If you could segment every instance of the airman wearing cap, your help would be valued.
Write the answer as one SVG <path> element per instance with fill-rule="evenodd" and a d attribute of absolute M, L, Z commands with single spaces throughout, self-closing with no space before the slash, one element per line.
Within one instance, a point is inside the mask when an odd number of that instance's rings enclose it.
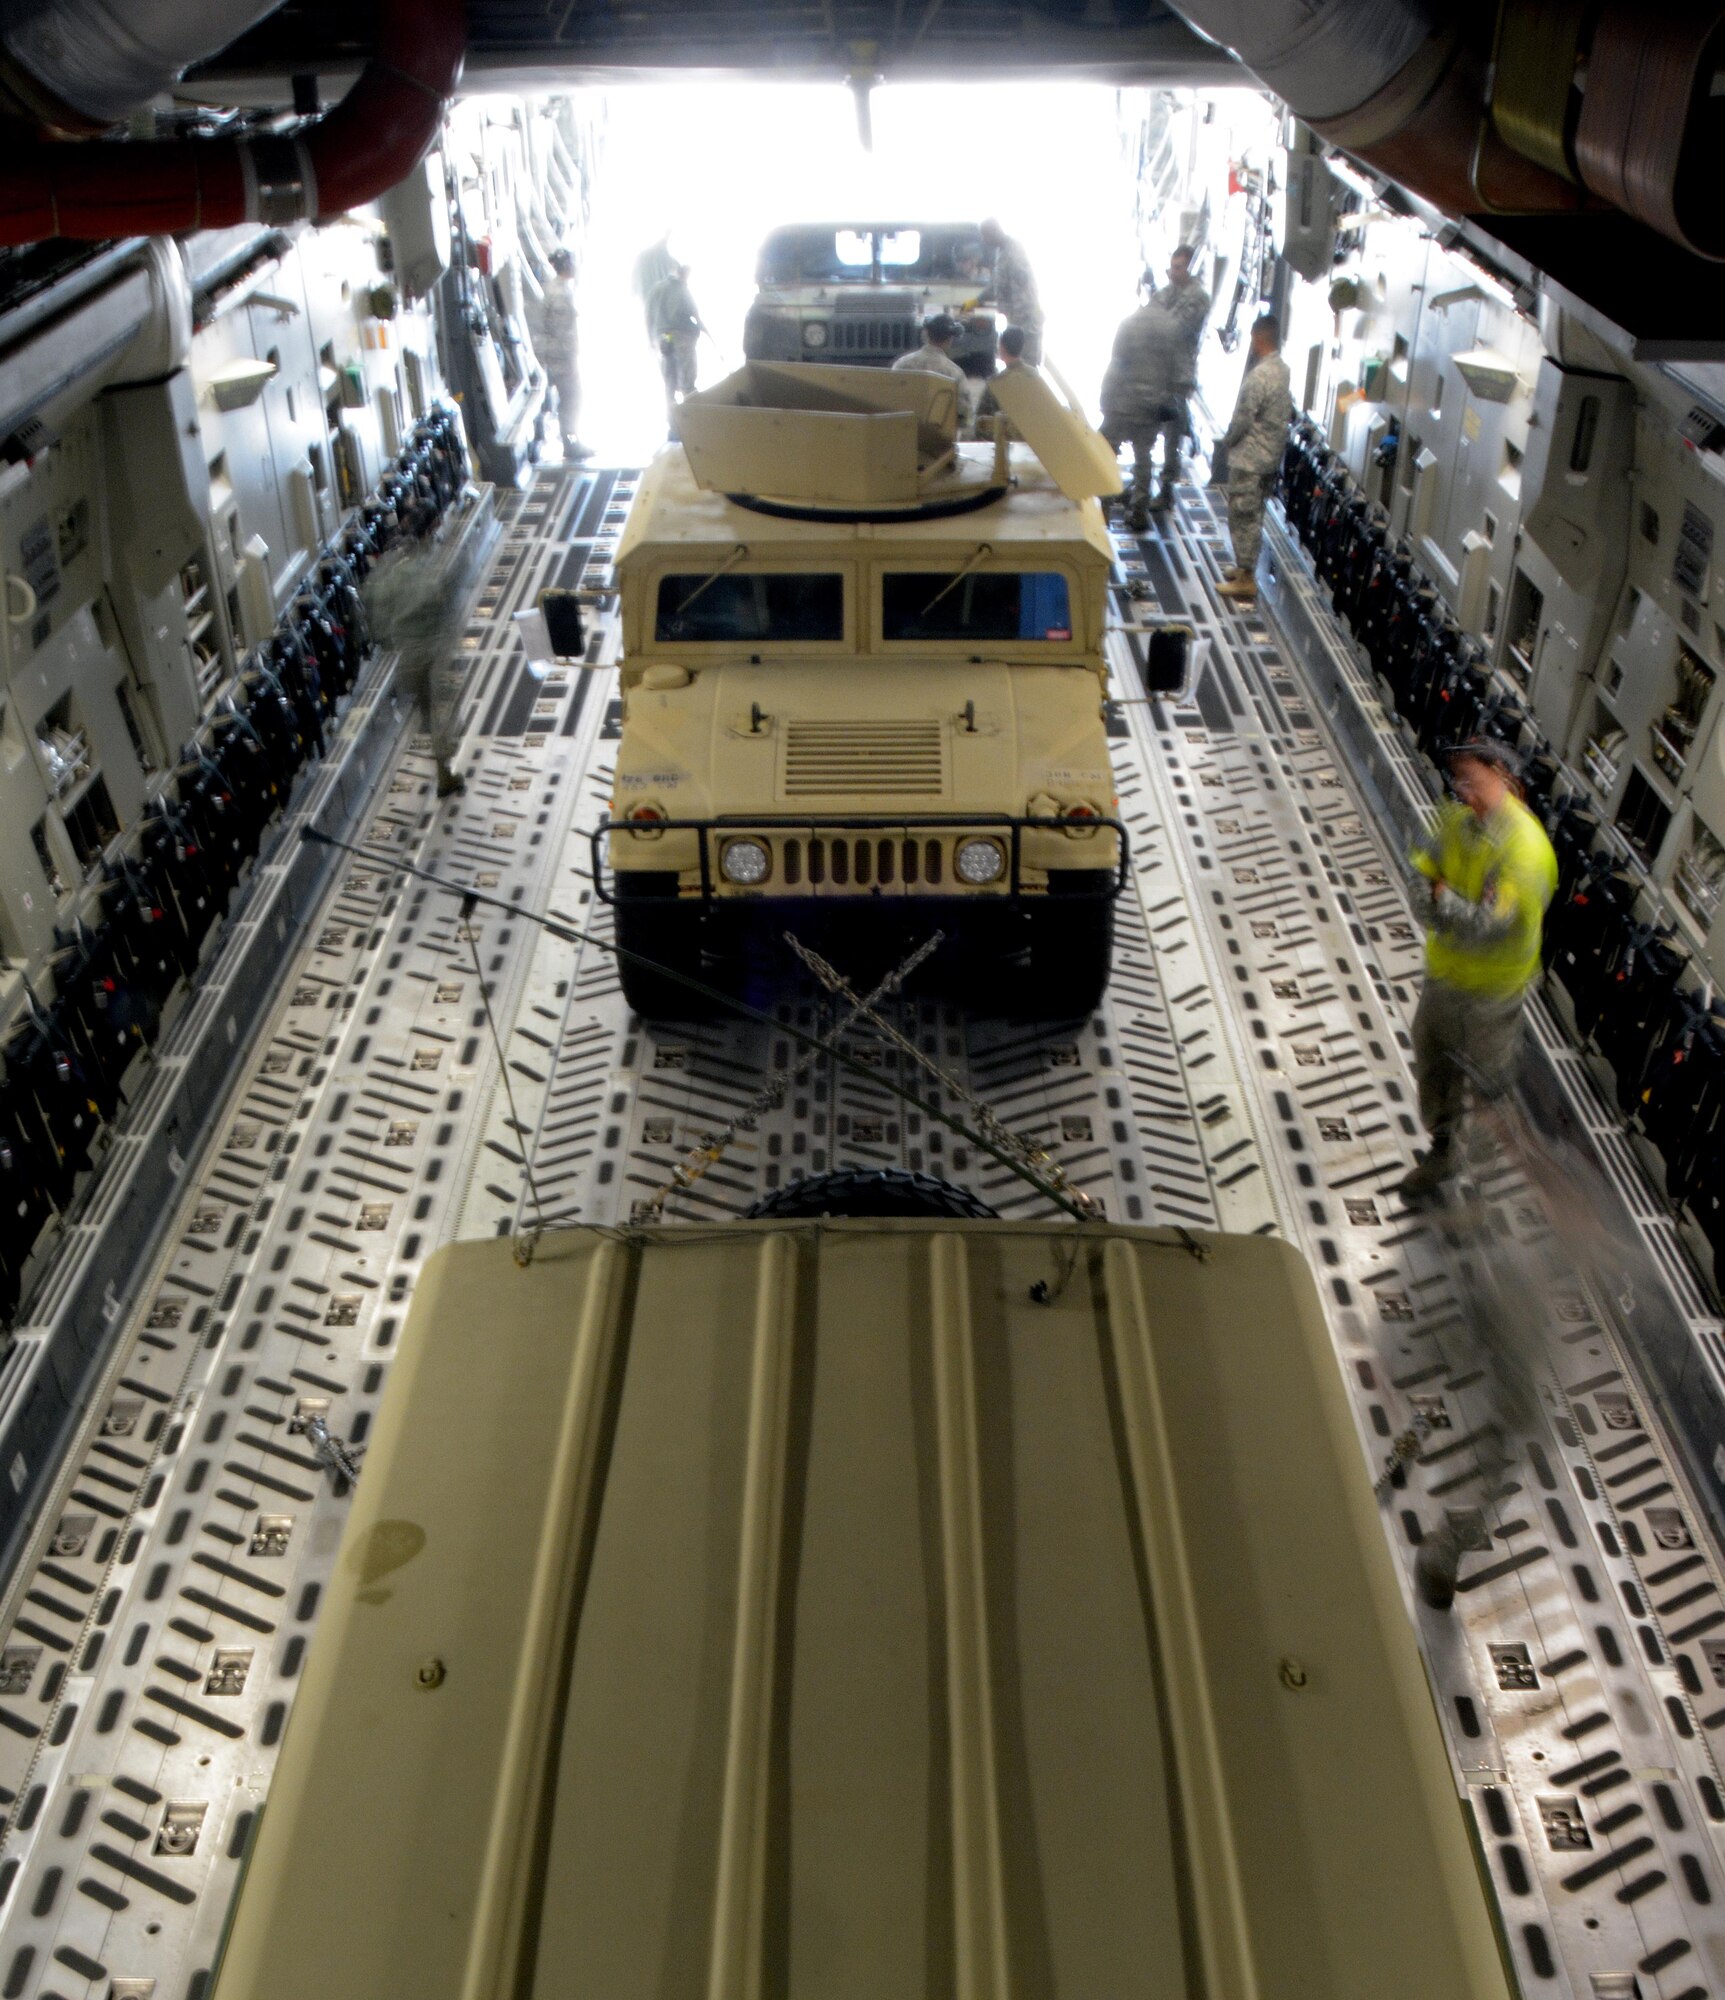
<path fill-rule="evenodd" d="M 1557 863 L 1545 830 L 1521 799 L 1520 758 L 1510 745 L 1479 737 L 1453 747 L 1446 758 L 1453 800 L 1446 802 L 1411 855 L 1411 900 L 1426 929 L 1426 977 L 1411 1031 L 1420 1112 L 1432 1144 L 1400 1186 L 1410 1203 L 1431 1198 L 1459 1168 L 1457 1140 L 1466 1109 L 1469 1082 L 1493 1094 L 1507 1088 L 1513 1077 L 1526 992 L 1539 972 L 1543 916 L 1557 883 Z"/>

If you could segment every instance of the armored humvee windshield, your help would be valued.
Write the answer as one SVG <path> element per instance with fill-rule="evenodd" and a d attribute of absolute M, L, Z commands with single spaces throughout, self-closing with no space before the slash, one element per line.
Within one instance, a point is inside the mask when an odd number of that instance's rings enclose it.
<path fill-rule="evenodd" d="M 996 325 L 991 311 L 969 309 L 987 281 L 990 260 L 976 225 L 967 223 L 793 225 L 774 231 L 763 245 L 757 265 L 758 294 L 745 323 L 744 352 L 749 360 L 810 360 L 885 367 L 920 344 L 922 322 L 937 310 L 953 313 L 965 328 L 952 354 L 969 375 L 988 377 L 996 362 Z"/>
<path fill-rule="evenodd" d="M 683 443 L 663 453 L 644 476 L 615 559 L 622 601 L 624 709 L 611 816 L 593 831 L 595 877 L 615 908 L 624 992 L 643 1016 L 681 1019 L 701 1010 L 685 980 L 761 1006 L 798 974 L 787 931 L 866 984 L 938 934 L 924 977 L 983 1013 L 1075 1019 L 1096 1005 L 1109 976 L 1113 901 L 1127 868 L 1104 727 L 1106 599 L 1112 552 L 1096 496 L 1119 484 L 1106 445 L 1032 370 L 999 378 L 1012 428 L 1030 443 L 957 443 L 955 382 L 928 373 L 754 364 L 683 405 Z"/>

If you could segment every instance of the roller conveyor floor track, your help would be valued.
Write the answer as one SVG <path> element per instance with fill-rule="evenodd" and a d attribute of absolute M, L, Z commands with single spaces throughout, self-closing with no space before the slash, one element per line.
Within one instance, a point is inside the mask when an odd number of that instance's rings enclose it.
<path fill-rule="evenodd" d="M 509 507 L 504 545 L 470 628 L 468 796 L 439 808 L 422 748 L 408 745 L 381 781 L 366 844 L 592 930 L 579 948 L 488 910 L 468 940 L 454 899 L 370 860 L 346 866 L 200 1162 L 0 1626 L 0 1780 L 10 1821 L 0 1859 L 0 1995 L 203 1995 L 245 1842 L 263 1797 L 345 1514 L 346 1487 L 305 1434 L 309 1422 L 363 1448 L 416 1268 L 438 1241 L 530 1222 L 524 1157 L 546 1220 L 629 1222 L 691 1145 L 743 1106 L 794 1050 L 765 1025 L 643 1030 L 622 1007 L 580 831 L 607 803 L 616 726 L 609 623 L 595 635 L 592 669 L 529 675 L 508 617 L 546 583 L 602 582 L 631 487 L 626 475 L 546 475 Z M 1725 1721 L 1725 1610 L 1716 1555 L 1635 1373 L 1571 1272 L 1551 1274 L 1559 1319 L 1538 1432 L 1489 1496 L 1470 1446 L 1479 1419 L 1451 1256 L 1436 1222 L 1405 1213 L 1393 1191 L 1415 1143 L 1405 1032 L 1420 962 L 1394 855 L 1364 807 L 1271 627 L 1217 606 L 1221 534 L 1211 497 L 1186 488 L 1162 537 L 1122 546 L 1121 616 L 1136 617 L 1146 593 L 1198 631 L 1190 704 L 1122 703 L 1114 722 L 1115 773 L 1136 856 L 1107 1006 L 1085 1024 L 1039 1033 L 906 1004 L 892 1018 L 951 1078 L 951 1090 L 869 1031 L 847 1037 L 865 1073 L 824 1062 L 665 1211 L 673 1219 L 730 1215 L 793 1175 L 839 1164 L 903 1164 L 970 1182 L 1004 1213 L 1033 1213 L 1041 1198 L 891 1093 L 896 1079 L 968 1119 L 971 1098 L 1042 1139 L 1113 1218 L 1287 1233 L 1313 1262 L 1373 1468 L 1419 1407 L 1434 1427 L 1384 1520 L 1404 1564 L 1446 1507 L 1481 1509 L 1454 1613 L 1412 1608 L 1525 1992 L 1672 2000 L 1725 1991 L 1725 1797 L 1714 1756 Z M 1501 1214 L 1537 1258 L 1549 1229 L 1533 1189 L 1507 1189 Z M 474 949 L 505 1037 L 506 1094 L 483 1020 Z M 1115 639 L 1118 690 L 1137 695 L 1141 640 Z M 828 1003 L 799 990 L 785 1018 L 822 1028 Z"/>

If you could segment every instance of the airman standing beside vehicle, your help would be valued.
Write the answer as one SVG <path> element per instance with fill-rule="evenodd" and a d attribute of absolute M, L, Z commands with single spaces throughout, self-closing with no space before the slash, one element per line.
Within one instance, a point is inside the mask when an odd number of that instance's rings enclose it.
<path fill-rule="evenodd" d="M 676 260 L 670 248 L 668 231 L 637 256 L 632 273 L 632 288 L 640 301 L 650 329 L 650 306 L 653 293 L 657 286 L 676 269 Z"/>
<path fill-rule="evenodd" d="M 1002 329 L 998 337 L 998 356 L 999 366 L 996 376 L 980 385 L 982 392 L 976 403 L 975 423 L 978 436 L 985 435 L 984 426 L 990 426 L 995 419 L 1005 419 L 993 389 L 993 380 L 1005 375 L 1036 371 L 1028 369 L 1024 359 L 1025 336 L 1022 329 L 1010 325 Z M 1008 438 L 1014 442 L 1025 441 L 1015 427 L 1008 425 Z"/>
<path fill-rule="evenodd" d="M 665 385 L 668 435 L 674 442 L 678 437 L 678 407 L 680 398 L 694 391 L 697 381 L 696 349 L 703 326 L 688 283 L 688 267 L 674 262 L 669 273 L 656 284 L 647 300 L 648 334 L 659 355 Z"/>
<path fill-rule="evenodd" d="M 1006 233 L 997 219 L 989 218 L 980 225 L 979 235 L 992 254 L 992 278 L 981 299 L 993 303 L 1007 322 L 1024 330 L 1023 360 L 1034 366 L 1041 363 L 1044 317 L 1032 268 L 1022 245 Z"/>
<path fill-rule="evenodd" d="M 1125 442 L 1132 445 L 1134 460 L 1131 490 L 1125 516 L 1127 527 L 1138 533 L 1148 528 L 1152 469 L 1156 439 L 1178 415 L 1178 390 L 1183 338 L 1179 321 L 1161 306 L 1152 302 L 1139 305 L 1119 326 L 1101 389 L 1101 434 L 1117 452 Z M 1165 465 L 1164 482 L 1172 478 Z"/>
<path fill-rule="evenodd" d="M 557 395 L 559 425 L 565 460 L 572 463 L 592 456 L 578 439 L 580 397 L 578 367 L 578 324 L 574 282 L 575 266 L 572 254 L 561 246 L 550 254 L 552 277 L 546 286 L 538 317 L 536 344 L 549 383 Z"/>
<path fill-rule="evenodd" d="M 1212 301 L 1202 282 L 1192 274 L 1192 247 L 1181 243 L 1171 254 L 1169 282 L 1153 293 L 1151 302 L 1170 314 L 1178 324 L 1182 339 L 1182 365 L 1176 382 L 1178 414 L 1163 426 L 1162 481 L 1154 506 L 1169 506 L 1180 470 L 1183 441 L 1190 432 L 1188 401 L 1196 387 L 1198 350 Z"/>
<path fill-rule="evenodd" d="M 1219 590 L 1220 595 L 1248 609 L 1257 599 L 1256 573 L 1264 510 L 1281 464 L 1293 411 L 1289 370 L 1281 355 L 1280 326 L 1273 315 L 1263 314 L 1254 321 L 1251 334 L 1251 360 L 1230 423 L 1222 441 L 1229 453 L 1228 510 L 1234 562 Z"/>
<path fill-rule="evenodd" d="M 1411 1203 L 1432 1197 L 1460 1166 L 1456 1141 L 1466 1111 L 1469 1081 L 1494 1095 L 1507 1089 L 1513 1075 L 1526 992 L 1540 970 L 1543 917 L 1557 883 L 1557 861 L 1543 827 L 1520 797 L 1520 762 L 1512 748 L 1493 739 L 1473 739 L 1451 750 L 1447 763 L 1455 800 L 1444 805 L 1411 857 L 1413 907 L 1426 926 L 1426 978 L 1411 1029 L 1421 1119 L 1431 1137 L 1431 1147 L 1399 1186 Z"/>
<path fill-rule="evenodd" d="M 921 346 L 895 359 L 891 366 L 894 372 L 926 372 L 946 377 L 955 383 L 959 400 L 960 432 L 969 430 L 973 410 L 972 383 L 950 352 L 964 331 L 962 324 L 950 314 L 936 313 L 923 322 Z"/>

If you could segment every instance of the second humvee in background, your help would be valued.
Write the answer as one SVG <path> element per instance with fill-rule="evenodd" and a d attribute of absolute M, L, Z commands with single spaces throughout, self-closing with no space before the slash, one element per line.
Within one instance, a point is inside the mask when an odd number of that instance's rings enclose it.
<path fill-rule="evenodd" d="M 768 235 L 757 262 L 758 293 L 745 322 L 744 353 L 747 360 L 832 362 L 883 367 L 920 345 L 922 321 L 941 310 L 958 318 L 965 329 L 951 354 L 968 375 L 985 380 L 996 367 L 997 331 L 994 314 L 973 304 L 988 281 L 988 254 L 975 223 L 815 224 L 782 227 Z"/>

